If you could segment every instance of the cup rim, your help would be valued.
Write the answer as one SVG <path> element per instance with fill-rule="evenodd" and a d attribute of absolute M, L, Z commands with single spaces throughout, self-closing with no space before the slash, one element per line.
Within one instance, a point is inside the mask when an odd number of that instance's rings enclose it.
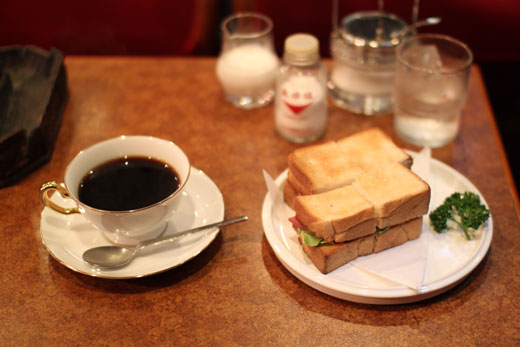
<path fill-rule="evenodd" d="M 428 33 L 421 34 L 417 34 L 404 38 L 397 48 L 396 53 L 396 57 L 399 62 L 409 68 L 413 70 L 418 71 L 429 73 L 434 73 L 438 75 L 449 75 L 465 70 L 469 68 L 473 62 L 474 57 L 472 52 L 468 45 L 457 39 L 447 35 L 442 34 Z M 466 52 L 468 56 L 464 63 L 457 67 L 446 71 L 437 71 L 412 64 L 402 58 L 402 52 L 406 43 L 415 40 L 426 39 L 434 39 L 438 40 L 447 41 L 462 48 Z"/>
<path fill-rule="evenodd" d="M 267 16 L 259 13 L 253 12 L 237 12 L 239 13 L 232 14 L 228 16 L 222 21 L 221 26 L 221 30 L 224 35 L 231 38 L 242 39 L 252 39 L 261 37 L 267 35 L 272 32 L 273 28 L 273 23 L 271 19 Z M 227 26 L 232 20 L 240 18 L 244 18 L 247 17 L 251 17 L 259 19 L 264 21 L 268 25 L 265 29 L 256 33 L 237 35 L 238 34 L 230 35 L 227 29 Z"/>
<path fill-rule="evenodd" d="M 191 172 L 191 164 L 187 155 L 179 146 L 172 141 L 152 136 L 142 135 L 120 135 L 120 136 L 104 140 L 93 144 L 77 153 L 67 166 L 64 178 L 64 184 L 72 199 L 77 203 L 78 207 L 99 213 L 122 214 L 134 213 L 140 211 L 147 210 L 161 204 L 179 194 L 183 189 L 189 180 Z M 131 139 L 132 138 L 137 138 L 157 140 L 162 142 L 166 142 L 172 144 L 181 152 L 187 163 L 187 174 L 185 180 L 183 180 L 177 189 L 168 196 L 161 200 L 153 204 L 141 208 L 118 211 L 100 209 L 88 205 L 80 201 L 78 197 L 72 194 L 67 183 L 66 179 L 72 163 L 77 160 L 77 158 L 85 152 L 108 142 L 127 139 Z"/>

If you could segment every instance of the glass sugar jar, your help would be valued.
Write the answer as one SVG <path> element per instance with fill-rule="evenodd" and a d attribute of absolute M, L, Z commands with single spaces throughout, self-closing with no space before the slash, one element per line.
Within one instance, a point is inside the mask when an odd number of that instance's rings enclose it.
<path fill-rule="evenodd" d="M 329 82 L 329 87 L 332 99 L 335 104 L 352 112 L 367 115 L 373 115 L 391 112 L 393 107 L 393 91 L 395 60 L 395 49 L 403 38 L 401 34 L 406 29 L 407 24 L 397 16 L 379 11 L 370 11 L 368 12 L 358 12 L 343 18 L 338 29 L 331 34 L 331 53 L 333 60 Z"/>

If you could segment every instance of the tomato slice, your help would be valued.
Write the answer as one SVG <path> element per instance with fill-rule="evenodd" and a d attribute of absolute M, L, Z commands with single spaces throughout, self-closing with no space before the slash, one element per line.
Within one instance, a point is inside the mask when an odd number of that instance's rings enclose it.
<path fill-rule="evenodd" d="M 299 228 L 303 229 L 305 228 L 303 224 L 294 216 L 294 217 L 289 218 L 289 220 L 292 224 L 294 228 Z"/>

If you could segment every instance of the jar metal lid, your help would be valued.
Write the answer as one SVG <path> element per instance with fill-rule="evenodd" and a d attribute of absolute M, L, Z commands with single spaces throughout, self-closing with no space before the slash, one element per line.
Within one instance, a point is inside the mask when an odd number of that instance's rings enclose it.
<path fill-rule="evenodd" d="M 357 47 L 370 48 L 395 48 L 400 42 L 402 38 L 397 34 L 407 27 L 407 24 L 400 18 L 392 14 L 376 11 L 369 11 L 367 12 L 357 12 L 348 16 L 343 18 L 339 30 L 339 34 L 347 44 L 353 45 Z"/>

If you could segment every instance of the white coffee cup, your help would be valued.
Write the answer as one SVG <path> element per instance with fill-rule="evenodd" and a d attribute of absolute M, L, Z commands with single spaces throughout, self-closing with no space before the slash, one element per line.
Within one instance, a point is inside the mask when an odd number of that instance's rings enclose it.
<path fill-rule="evenodd" d="M 40 195 L 43 202 L 46 206 L 62 214 L 82 213 L 85 218 L 96 227 L 104 232 L 110 241 L 117 244 L 131 245 L 147 239 L 157 237 L 165 230 L 168 220 L 175 211 L 182 199 L 182 191 L 189 178 L 191 166 L 186 154 L 177 145 L 172 142 L 149 136 L 119 136 L 96 144 L 80 152 L 69 164 L 65 172 L 64 183 L 50 181 L 43 184 L 40 189 Z M 163 200 L 148 206 L 132 210 L 120 211 L 111 211 L 98 209 L 87 205 L 79 200 L 78 193 L 81 180 L 92 169 L 111 160 L 126 156 L 149 157 L 166 163 L 177 172 L 180 183 L 178 189 Z M 51 199 L 49 192 L 57 191 L 62 197 L 72 199 L 76 206 L 72 208 L 63 207 Z"/>

